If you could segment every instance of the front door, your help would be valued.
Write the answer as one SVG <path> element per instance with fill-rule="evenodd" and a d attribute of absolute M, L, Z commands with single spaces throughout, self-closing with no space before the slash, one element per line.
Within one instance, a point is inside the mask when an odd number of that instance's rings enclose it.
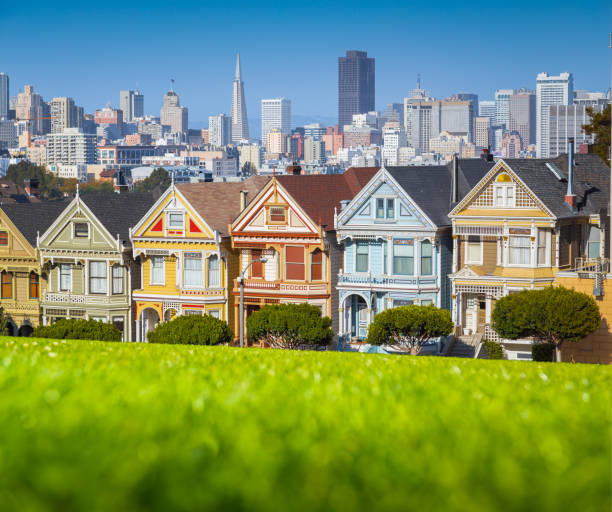
<path fill-rule="evenodd" d="M 474 294 L 466 294 L 465 326 L 465 328 L 469 329 L 471 333 L 475 333 L 477 331 L 478 323 L 478 305 L 479 307 L 477 296 Z"/>

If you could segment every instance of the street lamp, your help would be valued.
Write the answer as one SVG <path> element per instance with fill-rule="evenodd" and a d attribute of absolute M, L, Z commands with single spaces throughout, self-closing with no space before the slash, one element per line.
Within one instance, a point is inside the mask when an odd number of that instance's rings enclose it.
<path fill-rule="evenodd" d="M 240 288 L 240 305 L 239 309 L 240 319 L 240 347 L 243 348 L 244 346 L 244 277 L 250 266 L 258 262 L 266 264 L 265 263 L 269 260 L 265 257 L 261 257 L 249 263 L 241 273 L 239 278 Z"/>

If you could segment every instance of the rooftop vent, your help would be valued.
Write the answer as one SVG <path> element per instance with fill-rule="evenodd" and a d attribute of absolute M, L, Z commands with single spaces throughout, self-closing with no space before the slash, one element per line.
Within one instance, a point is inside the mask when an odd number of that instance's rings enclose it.
<path fill-rule="evenodd" d="M 553 163 L 546 163 L 546 167 L 552 172 L 559 181 L 565 181 L 566 179 L 565 177 L 559 168 Z"/>

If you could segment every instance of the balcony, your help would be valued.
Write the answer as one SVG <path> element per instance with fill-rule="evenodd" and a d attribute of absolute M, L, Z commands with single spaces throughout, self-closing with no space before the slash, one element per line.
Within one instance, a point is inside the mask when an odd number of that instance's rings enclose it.
<path fill-rule="evenodd" d="M 607 274 L 610 270 L 610 260 L 606 258 L 576 258 L 574 268 L 571 270 L 578 273 L 591 274 Z"/>
<path fill-rule="evenodd" d="M 296 283 L 272 281 L 258 281 L 245 279 L 244 288 L 246 293 L 272 295 L 276 294 L 283 295 L 289 294 L 302 295 L 324 295 L 328 294 L 328 287 L 327 283 L 304 283 L 296 282 Z M 240 288 L 236 280 L 234 283 L 234 292 L 239 293 Z"/>
<path fill-rule="evenodd" d="M 343 273 L 338 275 L 338 286 L 355 287 L 394 287 L 417 286 L 421 287 L 428 286 L 435 286 L 437 282 L 436 278 L 432 276 L 393 276 L 370 274 L 347 274 Z"/>
<path fill-rule="evenodd" d="M 43 300 L 42 302 L 48 305 L 59 305 L 78 304 L 90 306 L 119 305 L 126 306 L 130 304 L 125 294 L 115 295 L 93 295 L 62 293 L 55 293 L 45 292 L 43 295 Z"/>

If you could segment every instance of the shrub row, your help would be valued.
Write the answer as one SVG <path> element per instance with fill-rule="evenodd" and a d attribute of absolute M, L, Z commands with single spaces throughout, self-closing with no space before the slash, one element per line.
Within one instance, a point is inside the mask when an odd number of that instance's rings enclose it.
<path fill-rule="evenodd" d="M 212 345 L 231 342 L 233 336 L 232 332 L 225 321 L 213 317 L 209 315 L 188 315 L 186 316 L 177 316 L 172 320 L 165 322 L 159 323 L 154 330 L 150 331 L 147 335 L 148 341 L 154 343 L 179 344 L 202 345 Z"/>
<path fill-rule="evenodd" d="M 80 319 L 61 319 L 50 325 L 36 327 L 31 336 L 43 338 L 66 339 L 77 339 L 107 341 L 121 341 L 121 332 L 111 324 L 100 321 Z"/>

